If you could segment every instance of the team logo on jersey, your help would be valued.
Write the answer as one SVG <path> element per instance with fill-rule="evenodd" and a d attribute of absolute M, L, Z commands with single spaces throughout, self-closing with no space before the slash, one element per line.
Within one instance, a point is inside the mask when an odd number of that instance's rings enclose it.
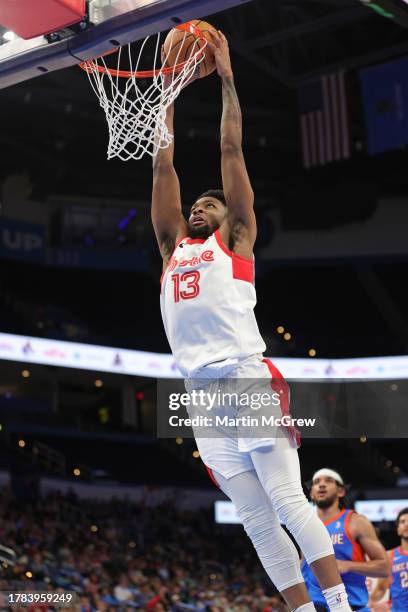
<path fill-rule="evenodd" d="M 170 271 L 173 271 L 177 267 L 184 267 L 189 266 L 194 267 L 204 262 L 210 262 L 214 261 L 214 252 L 211 250 L 205 250 L 200 256 L 196 256 L 189 259 L 178 259 L 173 256 L 170 261 L 169 266 Z"/>
<path fill-rule="evenodd" d="M 338 529 L 339 529 L 341 525 L 340 521 L 337 521 L 335 525 L 335 528 Z"/>

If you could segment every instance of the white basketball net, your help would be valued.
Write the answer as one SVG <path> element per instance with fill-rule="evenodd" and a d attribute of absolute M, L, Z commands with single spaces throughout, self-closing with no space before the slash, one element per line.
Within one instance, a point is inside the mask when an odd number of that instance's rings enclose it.
<path fill-rule="evenodd" d="M 165 148 L 171 144 L 173 137 L 169 132 L 165 123 L 166 111 L 187 84 L 198 76 L 198 67 L 205 57 L 203 50 L 207 44 L 205 39 L 196 39 L 187 58 L 181 63 L 179 56 L 185 40 L 178 45 L 179 51 L 174 65 L 181 64 L 177 71 L 173 67 L 170 74 L 163 73 L 163 67 L 155 71 L 154 76 L 144 77 L 139 68 L 143 52 L 150 37 L 147 37 L 141 45 L 135 63 L 133 58 L 130 44 L 117 50 L 117 71 L 120 71 L 121 59 L 128 62 L 126 69 L 132 74 L 126 77 L 110 73 L 104 57 L 84 62 L 81 67 L 86 71 L 92 87 L 106 116 L 109 133 L 107 156 L 108 160 L 117 157 L 124 161 L 140 159 L 143 155 L 148 154 L 154 157 L 160 149 Z M 160 32 L 155 43 L 154 68 L 160 59 Z M 168 54 L 162 63 L 166 67 Z M 184 31 L 184 38 L 189 34 Z"/>

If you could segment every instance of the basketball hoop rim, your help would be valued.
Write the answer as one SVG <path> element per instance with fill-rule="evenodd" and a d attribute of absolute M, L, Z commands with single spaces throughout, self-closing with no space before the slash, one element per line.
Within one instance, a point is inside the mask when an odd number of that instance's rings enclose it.
<path fill-rule="evenodd" d="M 125 78 L 149 78 L 157 76 L 161 74 L 165 75 L 174 74 L 174 72 L 181 72 L 188 61 L 185 61 L 169 67 L 163 68 L 139 71 L 120 70 L 98 65 L 97 59 L 89 60 L 80 63 L 79 67 L 86 72 L 90 73 L 94 72 L 98 72 L 102 74 L 109 74 L 114 77 Z M 200 29 L 195 26 L 190 21 L 176 26 L 174 28 L 191 34 L 197 38 L 203 40 L 207 43 L 206 39 Z M 118 47 L 103 54 L 98 57 L 103 57 L 119 51 Z M 198 56 L 203 53 L 202 48 L 196 52 Z"/>

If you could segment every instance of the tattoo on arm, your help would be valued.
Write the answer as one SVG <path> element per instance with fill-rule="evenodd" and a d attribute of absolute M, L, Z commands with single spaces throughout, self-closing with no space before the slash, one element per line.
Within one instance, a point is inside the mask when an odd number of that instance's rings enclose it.
<path fill-rule="evenodd" d="M 241 147 L 242 141 L 242 118 L 240 106 L 237 93 L 235 87 L 233 77 L 224 77 L 222 83 L 223 110 L 221 124 L 221 146 L 224 144 L 232 145 L 236 147 Z"/>

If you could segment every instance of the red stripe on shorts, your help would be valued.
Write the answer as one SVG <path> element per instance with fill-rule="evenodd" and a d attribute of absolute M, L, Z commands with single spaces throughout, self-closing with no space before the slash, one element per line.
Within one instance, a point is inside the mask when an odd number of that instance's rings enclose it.
<path fill-rule="evenodd" d="M 205 466 L 210 478 L 217 487 L 218 488 L 220 488 L 220 486 L 218 482 L 214 476 L 212 469 L 207 466 Z"/>
<path fill-rule="evenodd" d="M 282 416 L 290 416 L 289 401 L 289 389 L 288 384 L 280 372 L 272 362 L 268 359 L 264 357 L 263 361 L 267 366 L 271 374 L 272 379 L 271 386 L 274 391 L 280 395 L 280 407 Z M 295 427 L 290 425 L 291 426 L 286 426 L 294 441 L 295 441 L 299 447 L 301 443 L 301 434 Z"/>

